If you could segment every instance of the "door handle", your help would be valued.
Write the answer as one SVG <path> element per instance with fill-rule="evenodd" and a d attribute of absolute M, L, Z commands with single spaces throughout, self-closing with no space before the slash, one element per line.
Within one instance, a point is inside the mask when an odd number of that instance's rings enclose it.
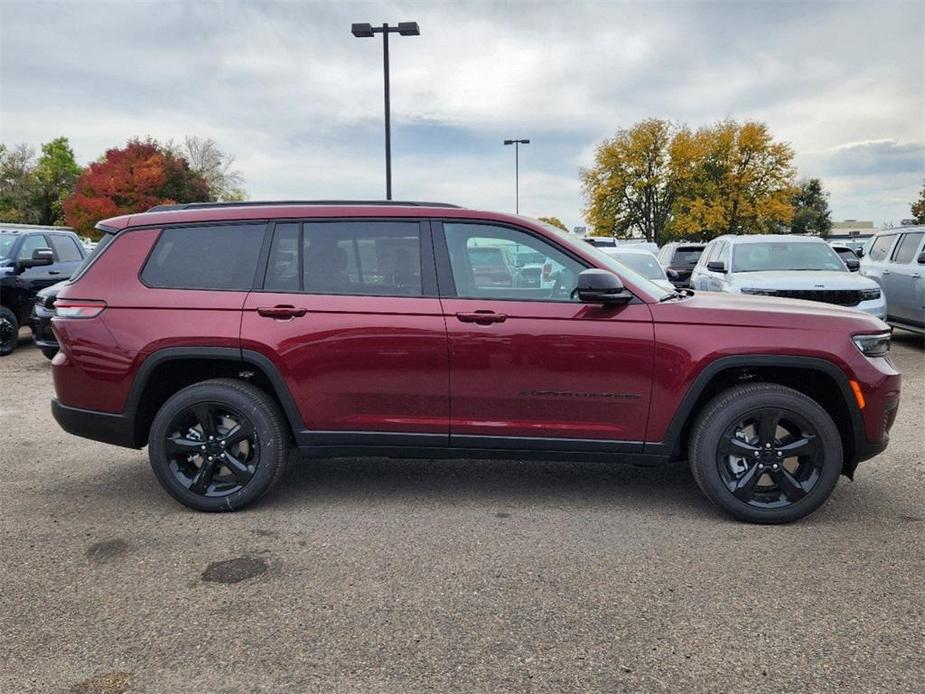
<path fill-rule="evenodd" d="M 59 275 L 62 273 L 59 271 L 50 270 L 48 273 L 50 275 Z"/>
<path fill-rule="evenodd" d="M 277 319 L 290 319 L 303 316 L 307 313 L 307 309 L 303 308 L 297 308 L 291 305 L 279 305 L 272 307 L 258 307 L 257 312 L 259 316 Z"/>
<path fill-rule="evenodd" d="M 488 325 L 494 323 L 499 323 L 504 322 L 507 318 L 506 314 L 501 314 L 488 310 L 479 310 L 474 312 L 459 312 L 455 314 L 459 321 L 467 323 L 475 323 L 481 325 Z"/>

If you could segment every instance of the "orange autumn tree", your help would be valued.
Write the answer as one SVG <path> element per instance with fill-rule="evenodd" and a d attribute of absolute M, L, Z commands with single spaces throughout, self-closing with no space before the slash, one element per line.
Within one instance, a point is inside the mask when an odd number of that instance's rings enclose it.
<path fill-rule="evenodd" d="M 119 215 L 141 212 L 155 205 L 211 200 L 208 182 L 202 176 L 191 171 L 187 161 L 164 149 L 156 141 L 132 139 L 124 148 L 110 148 L 101 160 L 93 163 L 78 177 L 73 194 L 63 202 L 63 209 L 67 223 L 79 233 L 93 237 L 100 236 L 93 227 L 102 219 Z"/>

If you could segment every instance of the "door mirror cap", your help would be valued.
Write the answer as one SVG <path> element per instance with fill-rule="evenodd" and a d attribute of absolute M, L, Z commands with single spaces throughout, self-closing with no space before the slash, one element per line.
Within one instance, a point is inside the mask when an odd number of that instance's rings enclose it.
<path fill-rule="evenodd" d="M 856 259 L 846 259 L 845 263 L 847 267 L 850 271 L 855 272 L 859 270 L 860 266 L 860 261 Z"/>
<path fill-rule="evenodd" d="M 724 261 L 709 261 L 707 264 L 707 269 L 713 272 L 726 273 L 726 269 Z"/>
<path fill-rule="evenodd" d="M 40 266 L 45 266 L 53 264 L 54 258 L 52 249 L 47 248 L 38 248 L 34 250 L 31 258 L 25 259 L 21 259 L 17 262 L 17 266 L 20 271 L 33 267 Z"/>
<path fill-rule="evenodd" d="M 862 248 L 858 248 L 855 252 L 858 258 L 862 258 L 864 255 L 864 251 Z"/>
<path fill-rule="evenodd" d="M 918 264 L 925 264 L 925 251 L 921 252 L 923 253 L 920 253 L 917 260 Z"/>
<path fill-rule="evenodd" d="M 633 298 L 632 294 L 626 290 L 620 278 L 616 275 L 605 270 L 597 269 L 588 269 L 579 273 L 576 288 L 573 292 L 573 297 L 576 293 L 582 303 L 610 304 L 625 304 Z"/>
<path fill-rule="evenodd" d="M 667 269 L 666 270 L 666 276 L 670 279 L 674 280 L 678 279 L 680 275 L 679 274 L 676 270 L 669 268 Z"/>

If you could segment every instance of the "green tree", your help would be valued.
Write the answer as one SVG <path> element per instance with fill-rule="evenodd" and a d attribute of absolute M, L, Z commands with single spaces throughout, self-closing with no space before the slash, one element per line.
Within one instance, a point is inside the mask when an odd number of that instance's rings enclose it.
<path fill-rule="evenodd" d="M 35 161 L 34 149 L 25 144 L 16 145 L 11 149 L 0 143 L 0 221 L 15 223 L 37 223 L 38 219 L 32 207 L 36 186 L 34 173 Z"/>
<path fill-rule="evenodd" d="M 831 212 L 828 203 L 829 194 L 823 188 L 821 181 L 817 177 L 800 182 L 792 201 L 793 213 L 790 229 L 791 233 L 812 234 L 824 237 L 828 235 L 832 227 Z"/>
<path fill-rule="evenodd" d="M 793 149 L 787 143 L 775 142 L 764 123 L 727 120 L 692 132 L 685 128 L 678 132 L 671 144 L 671 165 L 673 181 L 677 187 L 671 225 L 673 235 L 708 239 L 724 233 L 766 233 L 790 224 L 793 214 L 792 200 L 794 193 Z"/>
<path fill-rule="evenodd" d="M 919 197 L 911 206 L 911 212 L 917 224 L 925 224 L 925 183 L 924 181 L 922 191 L 920 191 Z"/>
<path fill-rule="evenodd" d="M 568 232 L 568 228 L 566 226 L 559 218 L 555 217 L 538 217 L 538 220 L 545 223 L 558 228 L 564 231 Z"/>
<path fill-rule="evenodd" d="M 661 242 L 671 219 L 676 189 L 670 157 L 671 143 L 677 128 L 668 121 L 653 118 L 642 121 L 627 130 L 619 130 L 614 137 L 603 141 L 596 149 L 593 166 L 579 171 L 587 206 L 586 215 L 595 235 L 629 236 L 639 233 L 649 241 Z"/>
<path fill-rule="evenodd" d="M 82 169 L 77 163 L 67 138 L 59 137 L 43 145 L 41 154 L 34 169 L 34 178 L 35 182 L 32 205 L 38 223 L 47 225 L 64 224 L 62 201 L 73 193 L 75 182 Z"/>

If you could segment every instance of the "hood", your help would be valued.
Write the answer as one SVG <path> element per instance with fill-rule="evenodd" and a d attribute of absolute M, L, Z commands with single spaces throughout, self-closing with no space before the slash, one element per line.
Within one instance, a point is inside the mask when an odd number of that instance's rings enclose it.
<path fill-rule="evenodd" d="M 762 271 L 733 273 L 728 276 L 733 286 L 738 289 L 742 287 L 775 290 L 810 290 L 814 289 L 837 290 L 856 290 L 874 288 L 879 286 L 872 280 L 852 272 L 830 271 Z"/>
<path fill-rule="evenodd" d="M 812 301 L 701 291 L 691 297 L 649 305 L 656 321 L 708 324 L 720 326 L 737 326 L 802 330 L 846 330 L 852 332 L 877 332 L 889 330 L 889 326 L 881 320 L 857 309 Z"/>

